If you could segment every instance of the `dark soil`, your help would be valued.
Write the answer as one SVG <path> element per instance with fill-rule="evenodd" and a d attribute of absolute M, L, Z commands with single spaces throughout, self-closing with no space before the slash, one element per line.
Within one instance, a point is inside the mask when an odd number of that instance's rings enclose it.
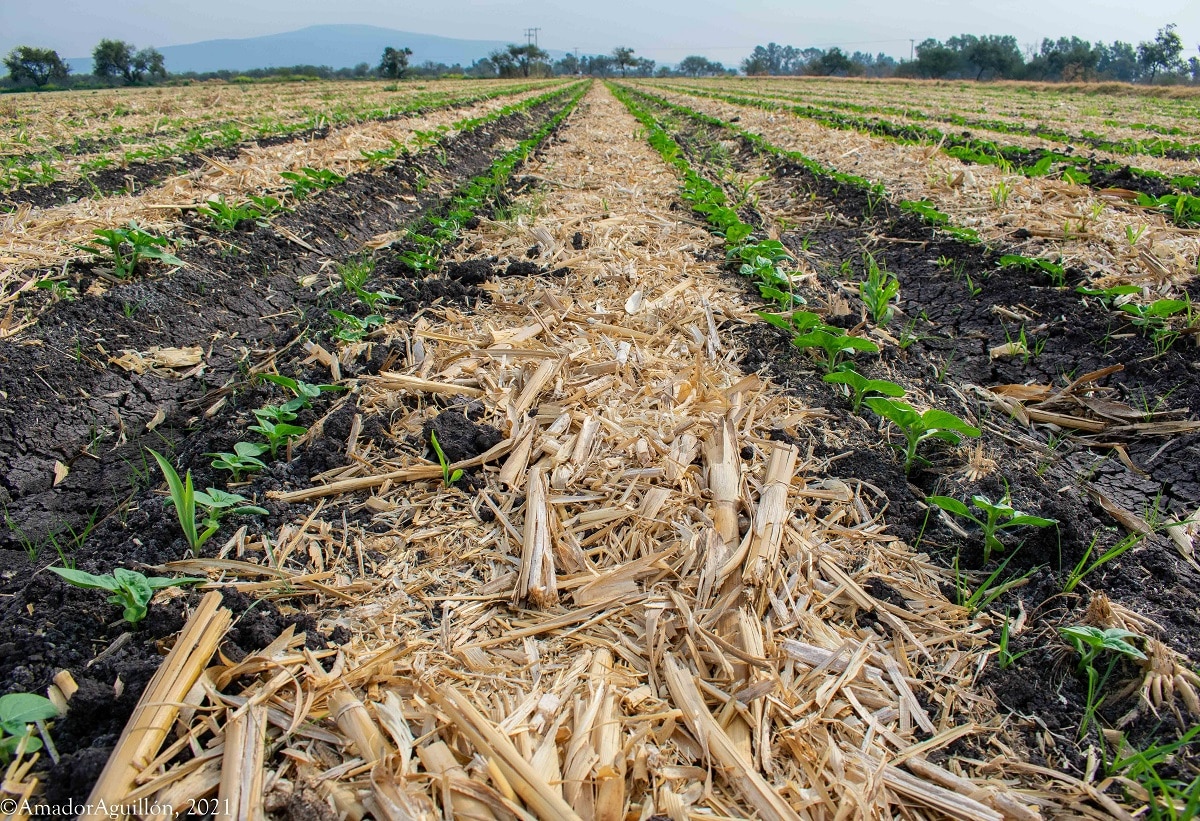
<path fill-rule="evenodd" d="M 6 518 L 0 537 L 0 618 L 7 628 L 0 649 L 0 692 L 44 692 L 56 672 L 68 669 L 80 686 L 66 718 L 56 723 L 53 737 L 61 758 L 46 777 L 48 802 L 83 801 L 162 655 L 164 643 L 181 628 L 200 593 L 178 589 L 161 594 L 145 622 L 131 629 L 102 594 L 69 586 L 44 568 L 66 559 L 87 572 L 155 566 L 190 555 L 173 510 L 158 490 L 161 475 L 144 453 L 147 446 L 169 454 L 181 473 L 190 469 L 199 488 L 225 484 L 208 457 L 244 438 L 253 409 L 291 398 L 282 388 L 250 379 L 248 374 L 272 370 L 313 383 L 329 382 L 331 372 L 305 358 L 307 341 L 335 350 L 329 308 L 365 315 L 366 310 L 321 273 L 330 263 L 359 257 L 367 239 L 419 221 L 445 204 L 445 194 L 487 169 L 512 141 L 526 137 L 566 103 L 561 99 L 458 136 L 431 152 L 370 173 L 354 175 L 274 221 L 316 252 L 267 227 L 211 237 L 196 225 L 186 233 L 185 268 L 166 275 L 150 269 L 102 294 L 49 305 L 27 333 L 0 346 L 0 491 Z M 355 408 L 344 394 L 324 393 L 295 422 L 320 433 L 235 490 L 270 511 L 267 517 L 233 517 L 201 551 L 213 556 L 224 539 L 242 524 L 253 534 L 273 531 L 308 508 L 265 499 L 266 491 L 309 486 L 311 476 L 343 465 Z M 475 283 L 438 275 L 416 276 L 395 261 L 395 249 L 383 248 L 367 287 L 401 297 L 376 309 L 394 320 L 437 305 L 469 310 L 488 299 Z M 225 589 L 223 597 L 237 619 L 221 650 L 232 660 L 261 649 L 291 623 L 315 649 L 344 640 L 336 633 L 324 636 L 302 612 Z M 155 346 L 204 348 L 204 371 L 186 378 L 127 373 L 109 361 L 124 349 L 143 351 Z M 459 408 L 434 420 L 447 452 L 476 454 L 495 443 L 496 432 L 469 420 Z M 387 369 L 403 354 L 403 346 L 372 337 L 341 373 L 350 378 Z M 406 445 L 392 441 L 386 418 L 367 417 L 360 435 L 387 448 Z M 87 265 L 69 269 L 71 284 L 84 294 L 100 273 Z M 55 462 L 69 467 L 68 475 L 55 485 Z"/>
<path fill-rule="evenodd" d="M 851 328 L 868 319 L 857 294 L 867 250 L 900 281 L 900 311 L 886 330 L 906 343 L 883 345 L 880 354 L 854 360 L 864 376 L 891 380 L 984 428 L 984 448 L 994 465 L 971 476 L 962 469 L 968 448 L 936 447 L 922 452 L 930 460 L 907 475 L 886 442 L 889 426 L 865 409 L 859 417 L 785 332 L 764 323 L 728 328 L 741 337 L 746 371 L 764 370 L 814 407 L 830 411 L 826 437 L 814 431 L 807 444 L 839 477 L 861 479 L 886 495 L 888 530 L 949 566 L 957 557 L 964 569 L 984 569 L 980 580 L 1010 555 L 1004 578 L 1030 573 L 1027 581 L 989 606 L 995 612 L 1026 610 L 1031 619 L 1010 650 L 1034 649 L 1005 669 L 989 663 L 984 680 L 1021 733 L 1029 760 L 1081 776 L 1088 746 L 1099 743 L 1094 724 L 1085 740 L 1077 737 L 1086 700 L 1086 682 L 1074 671 L 1077 657 L 1057 634 L 1057 626 L 1081 623 L 1092 589 L 1162 627 L 1150 633 L 1195 662 L 1200 661 L 1200 574 L 1163 535 L 1156 535 L 1095 572 L 1071 595 L 1061 594 L 1064 580 L 1095 538 L 1097 555 L 1125 534 L 1089 493 L 1100 493 L 1131 512 L 1159 522 L 1191 516 L 1200 501 L 1200 434 L 1171 437 L 1062 437 L 1046 428 L 1025 429 L 981 402 L 972 388 L 1012 383 L 1066 384 L 1065 380 L 1118 363 L 1125 368 L 1100 382 L 1113 401 L 1177 409 L 1192 420 L 1200 409 L 1200 382 L 1195 350 L 1185 339 L 1162 356 L 1121 317 L 1038 275 L 998 265 L 1002 253 L 1036 254 L 1034 247 L 990 248 L 952 240 L 889 204 L 869 203 L 863 192 L 818 176 L 789 161 L 757 156 L 748 142 L 738 142 L 726 165 L 756 175 L 765 167 L 771 178 L 755 190 L 759 202 L 796 212 L 796 203 L 810 202 L 814 218 L 806 228 L 782 230 L 779 237 L 797 257 L 806 257 L 820 272 L 818 285 L 800 292 L 829 323 Z M 927 495 L 1003 497 L 1007 492 L 1018 510 L 1058 520 L 1057 529 L 1023 528 L 1009 551 L 984 566 L 978 531 L 963 540 L 923 501 Z M 712 167 L 714 142 L 730 145 L 728 133 L 659 112 L 696 167 Z M 1173 718 L 1144 711 L 1123 728 L 1136 749 L 1179 736 Z M 1037 356 L 991 359 L 988 350 L 1018 336 L 1022 323 L 1004 319 L 993 306 L 1026 314 L 1028 335 L 1046 344 Z M 1136 706 L 1136 696 L 1107 702 L 1100 714 L 1110 726 Z M 1146 476 L 1135 474 L 1112 451 L 1119 444 Z M 1131 665 L 1113 675 L 1123 683 L 1139 674 Z M 1087 272 L 1068 271 L 1072 285 Z M 753 225 L 762 221 L 757 213 L 742 216 Z M 850 308 L 838 317 L 837 304 Z"/>

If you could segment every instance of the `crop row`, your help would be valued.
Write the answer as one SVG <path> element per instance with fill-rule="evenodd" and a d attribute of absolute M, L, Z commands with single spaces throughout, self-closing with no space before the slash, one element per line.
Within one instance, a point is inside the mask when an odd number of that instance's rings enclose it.
<path fill-rule="evenodd" d="M 1078 91 L 1056 85 L 950 82 L 869 81 L 807 78 L 800 80 L 774 78 L 766 80 L 756 78 L 734 83 L 722 80 L 712 81 L 711 85 L 804 93 L 821 100 L 885 106 L 903 106 L 938 115 L 955 116 L 970 112 L 1019 126 L 1029 123 L 1053 124 L 1060 129 L 1085 129 L 1111 136 L 1144 136 L 1149 134 L 1196 139 L 1200 134 L 1196 124 L 1200 109 L 1192 100 L 1161 98 L 1140 94 L 1118 94 L 1093 85 L 1098 91 Z"/>
<path fill-rule="evenodd" d="M 810 87 L 773 83 L 763 84 L 722 82 L 697 84 L 701 88 L 718 88 L 728 91 L 748 91 L 760 95 L 801 102 L 864 114 L 881 114 L 921 121 L 930 121 L 1009 134 L 1029 136 L 1067 145 L 1085 145 L 1115 154 L 1193 159 L 1200 156 L 1200 144 L 1189 138 L 1192 133 L 1176 125 L 1168 126 L 1138 123 L 1136 127 L 1128 127 L 1108 117 L 1097 124 L 1072 120 L 1065 121 L 1079 129 L 1078 133 L 1049 125 L 1041 115 L 1054 108 L 1052 102 L 1041 103 L 1037 113 L 1021 112 L 1011 118 L 995 118 L 985 106 L 975 107 L 969 98 L 960 97 L 962 105 L 953 108 L 950 101 L 939 106 L 923 95 L 914 95 L 907 99 L 902 95 L 863 99 L 863 95 L 824 94 Z M 967 116 L 963 111 L 976 111 L 984 116 Z"/>
<path fill-rule="evenodd" d="M 1153 342 L 1156 353 L 1164 353 L 1176 344 L 1186 344 L 1200 329 L 1200 306 L 1193 305 L 1187 292 L 1183 290 L 1179 298 L 1158 298 L 1153 291 L 1138 285 L 1092 286 L 1093 281 L 1104 277 L 1103 272 L 1085 272 L 1075 267 L 1075 287 L 1082 296 L 1096 299 Z M 736 135 L 762 153 L 795 162 L 816 176 L 862 191 L 870 202 L 891 199 L 883 184 L 829 168 L 798 151 L 782 149 L 738 125 L 637 90 L 618 89 L 618 94 L 627 105 L 635 105 L 630 94 L 644 102 Z M 1067 267 L 1062 260 L 1025 256 L 1016 249 L 993 246 L 989 247 L 997 269 L 1020 269 L 1042 276 L 1051 285 L 1062 288 L 1068 285 Z M 899 210 L 916 215 L 934 230 L 944 232 L 960 242 L 979 245 L 981 238 L 969 227 L 954 224 L 950 217 L 926 201 L 893 199 Z M 788 277 L 776 269 L 760 288 L 764 296 L 774 299 L 784 307 L 791 307 L 791 302 L 780 291 L 787 288 Z M 712 203 L 726 207 L 722 192 L 713 186 L 714 190 L 697 210 L 708 213 L 715 230 L 727 236 L 723 220 L 711 217 Z M 863 292 L 864 300 L 872 304 L 867 292 L 875 294 L 873 315 L 886 309 L 887 299 L 878 300 L 885 283 L 878 281 Z M 702 188 L 693 179 L 704 179 L 689 168 L 684 172 L 690 188 Z M 651 138 L 662 141 L 671 139 L 656 126 Z M 739 222 L 736 238 L 749 233 L 750 228 Z M 652 119 L 647 111 L 639 106 L 634 112 L 636 116 Z M 660 152 L 679 150 L 673 140 L 666 144 L 675 148 L 659 148 Z M 736 246 L 730 252 L 731 256 L 744 256 Z M 785 254 L 775 251 L 774 261 L 778 262 Z M 694 203 L 696 199 L 685 194 L 685 198 Z"/>
<path fill-rule="evenodd" d="M 8 100 L 4 112 L 11 115 L 0 121 L 0 157 L 51 151 L 63 154 L 88 154 L 133 141 L 150 141 L 159 136 L 181 135 L 197 127 L 216 131 L 231 123 L 249 135 L 269 136 L 294 123 L 310 130 L 351 122 L 375 109 L 383 109 L 420 95 L 450 95 L 527 82 L 526 80 L 477 82 L 448 81 L 413 84 L 343 82 L 312 84 L 210 85 L 206 84 L 169 88 L 125 89 L 118 91 L 65 92 L 45 95 L 26 95 L 19 107 Z"/>
<path fill-rule="evenodd" d="M 848 115 L 809 105 L 789 105 L 765 97 L 728 94 L 690 87 L 671 85 L 671 89 L 691 95 L 711 98 L 772 111 L 782 111 L 812 120 L 830 128 L 856 131 L 911 145 L 936 145 L 947 155 L 971 164 L 993 165 L 1033 177 L 1056 175 L 1069 182 L 1091 185 L 1093 176 L 1102 177 L 1116 173 L 1128 174 L 1131 178 L 1126 185 L 1147 195 L 1146 207 L 1163 207 L 1174 216 L 1177 201 L 1184 203 L 1179 211 L 1182 225 L 1200 224 L 1200 176 L 1188 175 L 1172 176 L 1156 170 L 1128 167 L 1119 163 L 1072 156 L 1050 150 L 1000 144 L 980 137 L 958 135 L 927 126 L 895 123 L 889 120 Z M 1156 192 L 1169 199 L 1160 200 Z M 1175 193 L 1165 193 L 1164 188 Z"/>
<path fill-rule="evenodd" d="M 22 286 L 15 277 L 19 271 L 32 267 L 56 266 L 77 254 L 71 248 L 90 239 L 93 228 L 118 228 L 136 220 L 142 227 L 161 233 L 178 223 L 167 216 L 174 209 L 244 206 L 252 196 L 268 196 L 278 199 L 285 192 L 302 193 L 307 189 L 323 187 L 357 170 L 371 167 L 434 144 L 456 128 L 475 128 L 481 117 L 490 118 L 524 110 L 558 94 L 566 93 L 566 86 L 558 86 L 546 92 L 529 92 L 517 102 L 500 105 L 505 100 L 493 100 L 473 106 L 456 122 L 444 113 L 415 121 L 365 125 L 341 132 L 338 139 L 296 143 L 285 147 L 246 149 L 236 162 L 225 163 L 134 196 L 123 196 L 100 202 L 88 200 L 29 213 L 22 211 L 0 220 L 0 245 L 7 246 L 9 267 L 3 272 L 9 292 Z"/>
<path fill-rule="evenodd" d="M 1086 188 L 1009 173 L 996 166 L 970 166 L 950 157 L 932 155 L 928 147 L 881 141 L 855 132 L 838 132 L 804 119 L 782 121 L 761 109 L 656 89 L 656 95 L 725 120 L 738 120 L 743 130 L 753 132 L 790 151 L 799 151 L 836 171 L 850 170 L 875 182 L 885 181 L 897 200 L 909 200 L 917 210 L 931 208 L 990 240 L 1004 240 L 1029 257 L 1043 257 L 1110 274 L 1129 283 L 1150 284 L 1163 296 L 1197 272 L 1197 246 L 1188 232 L 1173 225 L 1173 213 L 1138 206 L 1108 192 L 1102 195 Z"/>
<path fill-rule="evenodd" d="M 239 379 L 247 349 L 269 348 L 280 339 L 315 339 L 328 350 L 368 339 L 392 312 L 411 313 L 422 292 L 440 293 L 451 299 L 456 289 L 415 284 L 403 249 L 425 220 L 438 220 L 444 239 L 488 203 L 516 167 L 566 117 L 585 89 L 581 83 L 476 121 L 475 126 L 448 136 L 416 155 L 400 157 L 377 172 L 356 174 L 312 196 L 267 224 L 244 226 L 214 243 L 198 244 L 177 250 L 186 267 L 169 274 L 123 279 L 102 294 L 81 294 L 96 268 L 74 265 L 60 281 L 67 291 L 23 337 L 43 343 L 26 349 L 26 358 L 69 354 L 49 380 L 79 385 L 86 398 L 67 400 L 41 390 L 42 382 L 8 369 L 3 405 L 24 407 L 57 431 L 55 442 L 32 440 L 26 427 L 11 428 L 5 449 L 25 467 L 0 477 L 11 495 L 7 509 L 30 540 L 43 537 L 37 517 L 74 499 L 74 482 L 87 482 L 93 463 L 78 458 L 81 450 L 119 473 L 120 458 L 140 462 L 140 447 L 154 438 L 142 428 L 169 394 L 176 403 L 200 381 L 137 377 L 113 366 L 89 339 L 167 338 L 176 346 L 205 346 L 206 379 Z M 302 409 L 276 403 L 255 414 L 246 430 L 262 438 L 257 442 L 245 437 L 207 449 L 218 453 L 213 460 L 239 469 L 239 478 L 262 462 L 284 457 L 302 422 L 295 417 Z M 74 468 L 57 491 L 41 481 L 40 469 L 57 461 Z M 119 400 L 122 428 L 135 437 L 132 454 L 123 439 L 114 444 L 107 422 Z M 88 493 L 89 510 L 122 491 L 120 483 Z M 420 185 L 422 169 L 441 168 L 444 175 L 439 185 Z M 199 314 L 179 307 L 199 295 L 205 307 Z M 62 518 L 78 528 L 77 512 L 61 510 Z M 279 234 L 307 237 L 307 246 L 298 246 Z M 87 330 L 80 330 L 70 318 L 88 315 Z M 230 329 L 236 329 L 237 344 L 226 344 Z M 145 258 L 136 273 L 152 273 Z M 392 242 L 375 242 L 385 234 Z"/>
<path fill-rule="evenodd" d="M 122 150 L 67 152 L 52 150 L 9 157 L 0 161 L 0 192 L 27 186 L 42 186 L 84 178 L 86 185 L 79 190 L 106 193 L 105 181 L 122 181 L 124 171 L 137 164 L 162 163 L 164 171 L 178 171 L 178 164 L 163 161 L 203 152 L 224 151 L 225 155 L 246 144 L 261 141 L 276 143 L 301 136 L 316 135 L 326 136 L 330 130 L 348 125 L 382 121 L 420 114 L 441 108 L 460 106 L 546 87 L 551 84 L 541 82 L 482 88 L 456 88 L 412 95 L 384 105 L 345 106 L 292 120 L 276 117 L 261 121 L 249 129 L 233 120 L 225 120 L 220 126 L 190 127 L 178 132 L 156 131 L 151 134 L 131 134 L 121 138 Z"/>

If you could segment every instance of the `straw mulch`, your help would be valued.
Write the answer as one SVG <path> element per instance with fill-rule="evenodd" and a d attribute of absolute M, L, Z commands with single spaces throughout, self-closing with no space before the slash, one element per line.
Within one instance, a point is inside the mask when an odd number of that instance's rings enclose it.
<path fill-rule="evenodd" d="M 1034 819 L 1062 807 L 1069 795 L 1036 790 L 975 680 L 989 657 L 988 628 L 939 594 L 946 574 L 886 532 L 886 498 L 866 483 L 840 480 L 834 464 L 813 455 L 818 436 L 837 444 L 825 413 L 738 369 L 722 324 L 753 320 L 734 286 L 717 278 L 711 237 L 673 208 L 678 181 L 636 135 L 636 122 L 598 85 L 541 164 L 525 170 L 544 182 L 536 219 L 484 224 L 462 244 L 463 256 L 521 256 L 535 242 L 541 265 L 572 269 L 564 278 L 503 278 L 490 285 L 494 302 L 470 316 L 445 308 L 390 327 L 396 358 L 389 370 L 358 383 L 345 466 L 280 499 L 314 505 L 267 539 L 234 534 L 218 558 L 173 565 L 319 615 L 321 626 L 347 637 L 334 650 L 312 652 L 290 630 L 253 657 L 209 660 L 224 612 L 212 598 L 193 616 L 114 753 L 92 800 L 156 799 L 164 806 L 217 795 L 225 818 L 332 811 L 345 818 L 883 818 Z M 442 469 L 411 440 L 434 415 L 456 405 L 500 432 L 495 445 L 455 466 L 478 471 L 474 489 L 442 487 Z M 364 353 L 361 346 L 313 356 L 334 368 Z M 953 744 L 966 742 L 970 757 L 945 756 Z M 1072 783 L 1071 798 L 1091 790 Z"/>

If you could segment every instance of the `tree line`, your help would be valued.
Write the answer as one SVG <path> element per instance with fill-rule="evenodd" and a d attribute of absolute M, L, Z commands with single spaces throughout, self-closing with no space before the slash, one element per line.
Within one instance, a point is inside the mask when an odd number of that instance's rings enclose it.
<path fill-rule="evenodd" d="M 1018 79 L 1043 81 L 1200 82 L 1200 56 L 1184 57 L 1182 40 L 1172 23 L 1158 30 L 1154 38 L 1137 44 L 1090 42 L 1074 36 L 1043 40 L 1040 45 L 1021 49 L 1013 35 L 961 35 L 942 41 L 930 37 L 915 46 L 913 59 L 900 61 L 883 53 L 844 52 L 839 48 L 801 48 L 773 43 L 756 46 L 739 66 L 746 75 L 805 75 L 926 78 L 933 79 Z M 738 71 L 696 54 L 687 56 L 675 66 L 660 65 L 621 45 L 608 54 L 568 55 L 556 60 L 535 44 L 511 44 L 465 67 L 429 61 L 411 67 L 409 47 L 386 47 L 377 65 L 363 62 L 349 69 L 307 65 L 278 68 L 168 75 L 162 54 L 152 47 L 139 49 L 125 41 L 104 39 L 93 49 L 93 73 L 88 77 L 71 78 L 70 69 L 54 50 L 20 45 L 5 58 L 9 86 L 134 85 L 174 78 L 248 81 L 283 76 L 326 79 L 382 77 L 396 80 L 411 76 L 538 77 L 574 75 L 660 77 L 680 76 L 695 77 L 734 74 Z"/>
<path fill-rule="evenodd" d="M 1014 36 L 964 34 L 941 41 L 930 37 L 915 46 L 915 59 L 900 62 L 885 54 L 842 53 L 841 49 L 800 48 L 772 43 L 757 46 L 740 66 L 747 75 L 797 75 L 899 77 L 938 79 L 1010 79 L 1061 82 L 1117 81 L 1124 82 L 1200 82 L 1200 56 L 1183 57 L 1184 45 L 1173 24 L 1160 28 L 1153 39 L 1134 44 L 1119 41 L 1091 43 L 1078 37 L 1046 38 L 1039 45 L 1022 50 Z"/>

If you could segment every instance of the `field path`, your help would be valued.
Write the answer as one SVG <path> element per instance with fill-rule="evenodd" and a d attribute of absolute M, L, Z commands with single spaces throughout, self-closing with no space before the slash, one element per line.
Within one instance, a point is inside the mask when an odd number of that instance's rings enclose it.
<path fill-rule="evenodd" d="M 972 685 L 990 648 L 976 624 L 938 592 L 948 576 L 887 532 L 881 516 L 888 500 L 864 483 L 837 479 L 835 461 L 814 456 L 825 415 L 739 367 L 725 327 L 754 320 L 740 284 L 721 279 L 719 246 L 677 205 L 678 180 L 639 136 L 635 121 L 599 83 L 541 158 L 523 170 L 540 187 L 511 205 L 516 219 L 483 222 L 461 242 L 457 271 L 528 257 L 557 276 L 502 276 L 485 285 L 493 304 L 471 314 L 438 308 L 391 328 L 393 349 L 403 351 L 391 369 L 358 382 L 346 467 L 327 473 L 309 489 L 271 494 L 275 501 L 305 505 L 273 539 L 235 537 L 226 548 L 234 562 L 198 559 L 171 566 L 198 572 L 220 569 L 245 592 L 317 595 L 319 624 L 346 637 L 335 651 L 313 654 L 287 633 L 262 654 L 212 673 L 190 725 L 197 735 L 220 724 L 224 755 L 141 772 L 139 792 L 180 806 L 220 781 L 219 796 L 240 800 L 238 818 L 329 803 L 349 817 L 598 818 L 719 816 L 793 819 L 855 817 L 1035 818 L 1064 801 L 983 763 L 1005 748 L 999 719 Z M 466 476 L 450 490 L 425 443 L 430 428 Z M 265 726 L 278 743 L 238 745 Z M 952 744 L 968 758 L 945 763 Z"/>

